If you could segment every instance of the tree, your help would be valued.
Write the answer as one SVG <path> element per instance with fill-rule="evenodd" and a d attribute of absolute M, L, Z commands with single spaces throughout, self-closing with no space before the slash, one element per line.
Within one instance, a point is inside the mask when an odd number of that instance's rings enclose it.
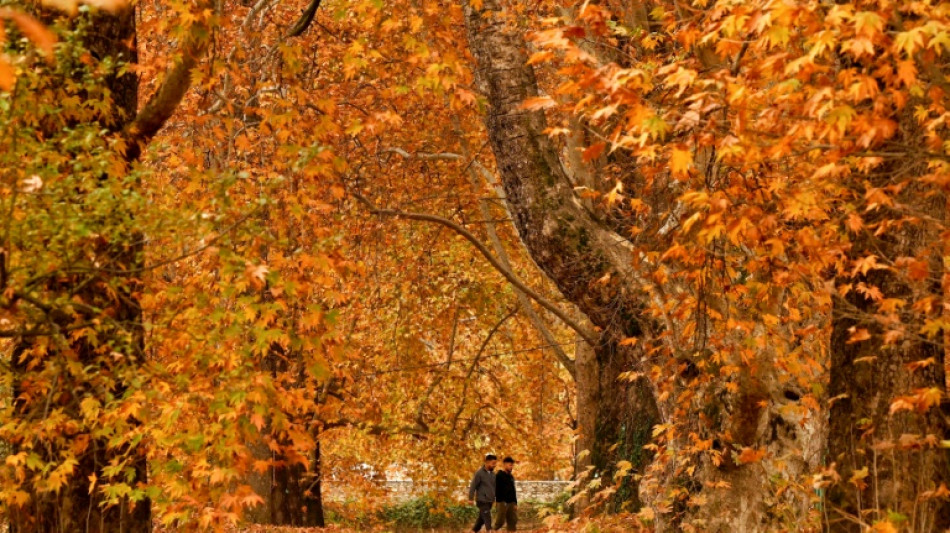
<path fill-rule="evenodd" d="M 636 285 L 632 259 L 624 246 L 625 238 L 596 219 L 576 202 L 572 184 L 565 173 L 558 151 L 544 133 L 547 127 L 542 112 L 524 112 L 522 106 L 529 99 L 539 97 L 538 87 L 520 35 L 510 28 L 496 4 L 486 1 L 484 10 L 467 7 L 466 18 L 472 49 L 484 79 L 492 108 L 487 118 L 487 127 L 504 189 L 506 201 L 522 240 L 537 264 L 558 286 L 567 299 L 575 303 L 603 332 L 596 346 L 598 371 L 579 375 L 597 380 L 592 383 L 579 382 L 578 389 L 586 390 L 601 389 L 596 412 L 597 431 L 592 452 L 596 466 L 602 470 L 620 458 L 630 460 L 641 473 L 651 459 L 645 450 L 654 426 L 661 422 L 659 407 L 649 382 L 641 376 L 625 384 L 619 381 L 620 374 L 641 369 L 639 349 L 626 347 L 625 339 L 657 335 L 660 326 L 643 312 L 642 289 Z M 614 457 L 607 451 L 618 443 L 624 456 Z M 617 290 L 617 283 L 627 287 L 630 292 Z"/>
<path fill-rule="evenodd" d="M 147 531 L 151 529 L 149 494 L 146 490 L 146 455 L 141 442 L 139 372 L 146 353 L 139 295 L 143 265 L 143 230 L 149 226 L 133 221 L 141 212 L 141 197 L 135 193 L 139 173 L 135 165 L 143 149 L 175 109 L 189 85 L 191 71 L 203 49 L 207 29 L 200 18 L 186 27 L 178 58 L 153 95 L 138 109 L 138 78 L 126 69 L 136 59 L 134 13 L 122 5 L 107 10 L 83 8 L 80 15 L 66 18 L 49 11 L 42 14 L 64 39 L 54 50 L 55 36 L 34 20 L 19 30 L 42 46 L 48 64 L 33 56 L 10 87 L 4 154 L 19 170 L 9 175 L 9 189 L 27 195 L 7 194 L 6 251 L 3 258 L 4 307 L 15 328 L 6 336 L 13 339 L 9 381 L 13 398 L 2 438 L 13 447 L 3 499 L 14 531 Z M 64 9 L 78 10 L 76 5 L 63 4 Z"/>
<path fill-rule="evenodd" d="M 468 10 L 469 41 L 485 79 L 491 109 L 485 122 L 517 227 L 533 258 L 598 327 L 610 327 L 589 304 L 611 282 L 618 297 L 660 326 L 644 337 L 655 351 L 656 371 L 649 373 L 663 423 L 655 427 L 657 458 L 642 490 L 656 497 L 644 516 L 672 526 L 683 520 L 697 527 L 763 527 L 776 517 L 808 515 L 808 476 L 821 462 L 820 401 L 825 397 L 822 365 L 828 349 L 830 423 L 825 460 L 835 463 L 818 476 L 819 487 L 829 486 L 825 520 L 839 529 L 903 521 L 924 530 L 945 520 L 945 455 L 938 444 L 947 436 L 940 402 L 945 393 L 941 320 L 932 304 L 942 300 L 943 178 L 942 128 L 930 116 L 943 108 L 943 11 L 870 2 L 860 6 L 746 3 L 685 6 L 664 2 L 620 7 L 598 2 L 561 12 L 531 37 L 538 51 L 528 56 L 517 4 L 486 2 Z M 590 216 L 575 215 L 586 198 L 574 192 L 583 186 L 596 201 L 597 220 L 622 234 L 610 242 L 589 229 L 580 240 L 562 226 L 591 227 Z M 580 249 L 578 259 L 606 283 L 597 285 L 556 263 Z M 533 65 L 552 65 L 564 81 L 551 83 L 548 97 L 539 92 Z M 922 483 L 914 486 L 903 479 L 911 463 Z M 628 371 L 641 376 L 644 370 L 628 363 Z M 545 111 L 560 122 L 547 126 Z"/>

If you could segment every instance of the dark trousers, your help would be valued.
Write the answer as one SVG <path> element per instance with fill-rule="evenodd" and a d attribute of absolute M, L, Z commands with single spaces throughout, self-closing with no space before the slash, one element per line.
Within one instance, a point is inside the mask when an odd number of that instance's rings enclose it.
<path fill-rule="evenodd" d="M 507 523 L 507 531 L 515 531 L 517 527 L 518 516 L 517 515 L 517 503 L 497 502 L 496 509 L 497 509 L 496 518 L 494 525 L 494 529 L 500 531 L 502 527 Z"/>
<path fill-rule="evenodd" d="M 492 531 L 492 521 L 491 512 L 493 503 L 489 502 L 477 502 L 477 506 L 479 513 L 478 518 L 473 527 L 473 531 L 476 532 L 480 531 L 483 525 L 485 526 L 487 531 Z"/>

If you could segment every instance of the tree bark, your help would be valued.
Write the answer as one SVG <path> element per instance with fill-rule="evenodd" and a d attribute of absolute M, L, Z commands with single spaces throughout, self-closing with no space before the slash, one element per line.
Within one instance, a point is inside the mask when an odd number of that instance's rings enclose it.
<path fill-rule="evenodd" d="M 585 488 L 590 481 L 594 468 L 591 454 L 595 443 L 597 407 L 599 403 L 600 379 L 594 348 L 579 339 L 575 348 L 575 385 L 577 433 L 575 444 L 575 471 L 574 475 L 578 493 L 572 510 L 575 515 L 583 513 L 591 500 Z"/>
<path fill-rule="evenodd" d="M 322 498 L 321 453 L 319 440 L 308 467 L 288 461 L 286 457 L 274 457 L 266 446 L 258 447 L 258 458 L 275 460 L 275 464 L 262 473 L 249 476 L 249 483 L 257 494 L 262 497 L 264 503 L 247 511 L 246 518 L 253 523 L 273 525 L 304 527 L 325 527 L 325 521 Z"/>
<path fill-rule="evenodd" d="M 651 459 L 642 446 L 648 443 L 653 425 L 659 422 L 659 410 L 650 384 L 642 378 L 629 383 L 618 379 L 621 374 L 641 367 L 639 349 L 620 346 L 624 338 L 651 334 L 656 327 L 642 312 L 642 296 L 636 288 L 632 259 L 623 237 L 597 223 L 581 206 L 559 158 L 559 152 L 545 133 L 546 123 L 543 112 L 522 109 L 522 102 L 539 94 L 533 69 L 527 63 L 525 44 L 518 30 L 509 26 L 505 13 L 495 0 L 487 0 L 481 9 L 465 6 L 468 37 L 491 108 L 485 120 L 507 204 L 517 231 L 535 263 L 602 333 L 595 357 L 597 384 L 578 384 L 579 394 L 588 399 L 589 387 L 600 387 L 596 399 L 596 427 L 591 448 L 591 460 L 600 474 L 610 479 L 611 466 L 619 459 L 629 460 L 640 474 Z M 636 505 L 639 501 L 635 484 L 625 482 L 619 494 Z"/>

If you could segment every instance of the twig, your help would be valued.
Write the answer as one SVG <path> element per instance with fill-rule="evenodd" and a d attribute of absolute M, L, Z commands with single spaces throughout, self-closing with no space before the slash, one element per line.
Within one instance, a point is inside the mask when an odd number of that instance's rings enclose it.
<path fill-rule="evenodd" d="M 598 343 L 594 336 L 554 304 L 526 285 L 509 270 L 503 266 L 476 236 L 460 225 L 448 219 L 438 216 L 429 214 L 406 212 L 398 210 L 379 208 L 362 195 L 354 191 L 353 196 L 366 206 L 374 215 L 389 216 L 399 218 L 437 223 L 451 229 L 472 243 L 488 262 L 512 284 L 573 329 L 590 345 L 596 347 Z"/>

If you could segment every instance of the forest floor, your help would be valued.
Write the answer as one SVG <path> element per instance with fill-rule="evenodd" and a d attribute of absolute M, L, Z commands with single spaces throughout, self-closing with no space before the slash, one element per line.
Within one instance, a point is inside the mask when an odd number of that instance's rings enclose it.
<path fill-rule="evenodd" d="M 644 532 L 653 530 L 643 528 L 641 524 L 629 515 L 615 515 L 608 517 L 602 517 L 565 522 L 556 522 L 548 525 L 528 524 L 519 524 L 518 532 L 546 533 L 625 533 Z M 385 533 L 463 533 L 471 531 L 471 527 L 466 525 L 455 527 L 421 528 L 396 527 L 384 525 L 354 528 L 333 524 L 323 528 L 299 528 L 272 526 L 254 526 L 236 531 L 235 533 L 351 533 L 362 532 Z"/>
<path fill-rule="evenodd" d="M 324 528 L 303 528 L 272 526 L 254 526 L 250 528 L 238 530 L 238 533 L 354 533 L 358 531 L 364 531 L 376 533 L 460 533 L 473 530 L 469 527 L 461 526 L 454 528 L 450 527 L 428 528 L 403 528 L 387 526 L 376 526 L 369 528 L 356 529 L 335 525 L 331 525 Z M 519 527 L 518 532 L 532 532 L 536 533 L 556 531 L 574 531 L 565 529 L 549 529 L 545 527 L 535 528 L 524 528 Z"/>

